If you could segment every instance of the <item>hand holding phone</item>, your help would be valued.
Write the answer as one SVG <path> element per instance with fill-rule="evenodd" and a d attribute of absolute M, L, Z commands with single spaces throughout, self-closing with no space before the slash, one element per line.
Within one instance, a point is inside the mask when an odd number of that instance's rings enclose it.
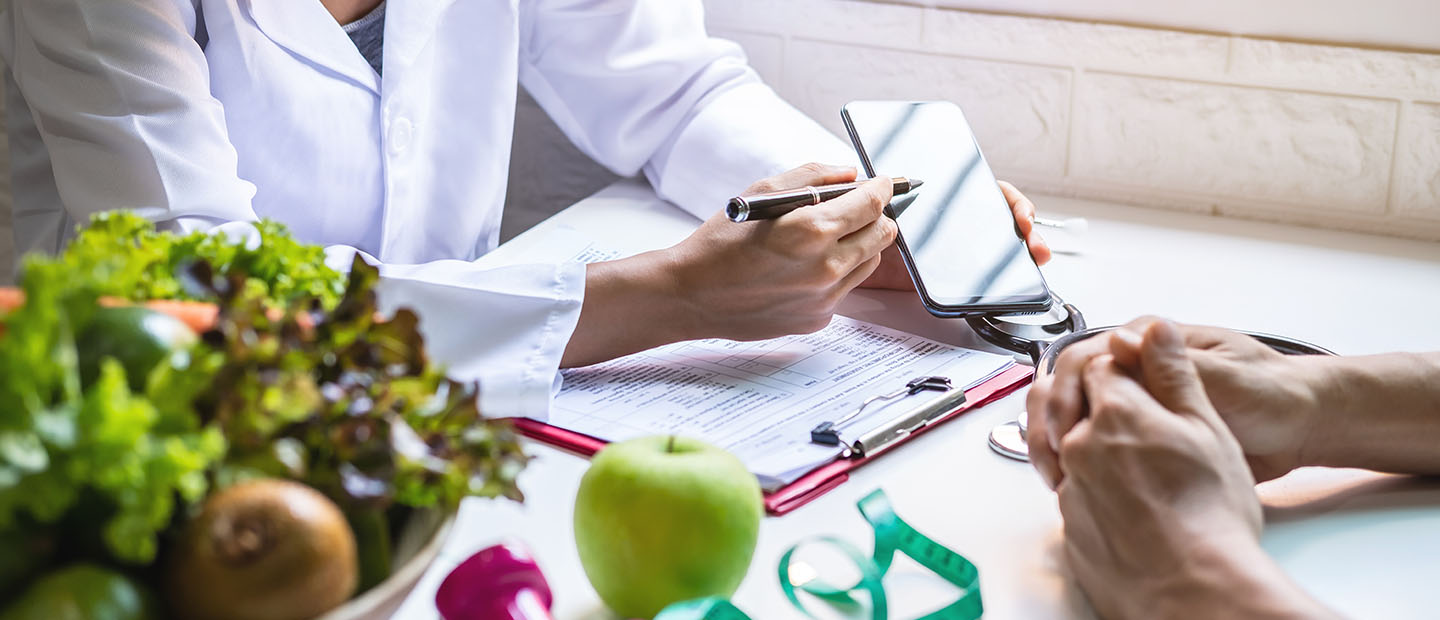
<path fill-rule="evenodd" d="M 927 310 L 940 317 L 1043 312 L 1050 307 L 1051 294 L 1018 229 L 1011 207 L 989 168 L 959 107 L 947 102 L 856 101 L 842 108 L 842 117 L 867 174 L 904 174 L 926 179 L 925 187 L 892 201 L 887 213 L 897 221 L 899 232 L 896 244 Z"/>

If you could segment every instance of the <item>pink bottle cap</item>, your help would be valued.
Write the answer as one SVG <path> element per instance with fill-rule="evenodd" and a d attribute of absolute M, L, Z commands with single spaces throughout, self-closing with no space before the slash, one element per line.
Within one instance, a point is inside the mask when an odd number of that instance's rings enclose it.
<path fill-rule="evenodd" d="M 536 562 L 524 548 L 514 543 L 503 543 L 479 551 L 458 565 L 443 581 L 436 594 L 436 607 L 444 620 L 551 620 L 549 609 L 553 599 L 551 591 Z"/>

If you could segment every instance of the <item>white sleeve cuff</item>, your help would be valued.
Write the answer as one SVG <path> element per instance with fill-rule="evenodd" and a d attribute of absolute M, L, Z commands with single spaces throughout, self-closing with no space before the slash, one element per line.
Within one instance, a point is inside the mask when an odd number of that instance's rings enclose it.
<path fill-rule="evenodd" d="M 480 381 L 480 409 L 488 417 L 527 417 L 546 420 L 551 400 L 559 385 L 558 369 L 563 354 L 578 321 L 584 291 L 585 265 L 578 263 L 481 268 L 465 261 L 437 261 L 418 265 L 380 265 L 382 277 L 378 293 L 382 312 L 390 313 L 401 307 L 412 307 L 421 318 L 420 326 L 430 358 L 447 366 L 447 374 L 459 381 Z"/>

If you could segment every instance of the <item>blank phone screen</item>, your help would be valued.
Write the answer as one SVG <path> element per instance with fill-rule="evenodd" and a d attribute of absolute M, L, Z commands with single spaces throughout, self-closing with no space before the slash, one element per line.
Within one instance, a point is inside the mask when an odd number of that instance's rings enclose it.
<path fill-rule="evenodd" d="M 1048 303 L 1049 294 L 1042 276 L 1015 230 L 1013 215 L 959 107 L 947 102 L 859 101 L 846 105 L 847 123 L 870 175 L 903 176 L 923 180 L 923 186 L 891 202 L 903 245 L 908 250 L 921 291 L 929 303 L 958 310 L 965 306 L 1031 305 Z"/>

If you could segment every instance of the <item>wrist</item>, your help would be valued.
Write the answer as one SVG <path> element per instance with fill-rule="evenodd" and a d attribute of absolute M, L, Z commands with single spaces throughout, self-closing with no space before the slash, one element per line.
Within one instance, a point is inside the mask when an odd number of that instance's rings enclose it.
<path fill-rule="evenodd" d="M 1335 616 L 1298 587 L 1253 538 L 1242 537 L 1235 539 L 1218 539 L 1197 546 L 1183 569 L 1150 598 L 1156 605 L 1135 617 L 1174 618 L 1255 618 L 1278 619 L 1301 618 L 1329 618 Z"/>
<path fill-rule="evenodd" d="M 725 338 L 740 339 L 729 328 L 731 316 L 726 313 L 737 301 L 734 284 L 727 278 L 717 278 L 717 264 L 724 268 L 725 262 L 717 262 L 714 252 L 710 248 L 694 246 L 692 238 L 685 242 L 653 253 L 669 281 L 667 302 L 674 312 L 672 328 L 678 341 L 712 338 Z"/>
<path fill-rule="evenodd" d="M 663 345 L 693 338 L 693 320 L 683 302 L 677 299 L 678 280 L 672 264 L 673 258 L 663 252 L 649 252 L 620 260 L 592 263 L 586 266 L 585 296 L 578 321 L 561 361 L 562 367 L 584 366 Z"/>
<path fill-rule="evenodd" d="M 1392 353 L 1368 356 L 1316 358 L 1314 378 L 1322 405 L 1305 441 L 1304 462 L 1309 465 L 1358 468 L 1400 473 L 1440 474 L 1440 454 L 1433 449 L 1440 440 L 1440 424 L 1436 423 L 1440 400 L 1440 354 Z"/>
<path fill-rule="evenodd" d="M 1323 356 L 1297 356 L 1292 359 L 1296 373 L 1291 379 L 1303 387 L 1305 398 L 1298 408 L 1302 411 L 1303 425 L 1295 432 L 1300 444 L 1297 450 L 1297 466 L 1325 466 L 1334 461 L 1337 441 L 1344 441 L 1344 427 L 1347 394 L 1343 386 L 1348 372 L 1346 361 L 1342 358 Z"/>
<path fill-rule="evenodd" d="M 636 256 L 647 261 L 648 282 L 647 287 L 656 304 L 662 308 L 660 314 L 664 315 L 654 327 L 662 333 L 666 342 L 678 342 L 713 337 L 705 328 L 706 323 L 702 313 L 706 305 L 701 295 L 692 284 L 697 281 L 693 276 L 693 260 L 687 252 L 677 246 Z"/>

